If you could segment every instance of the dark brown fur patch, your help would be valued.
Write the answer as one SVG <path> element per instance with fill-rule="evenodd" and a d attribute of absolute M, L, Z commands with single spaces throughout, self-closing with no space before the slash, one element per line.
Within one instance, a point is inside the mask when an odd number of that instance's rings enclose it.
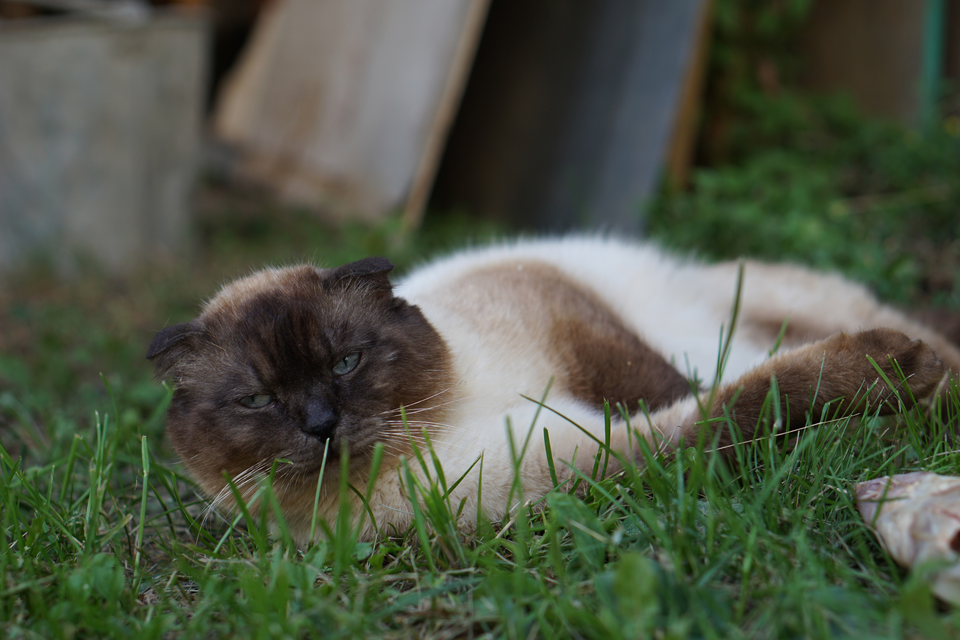
<path fill-rule="evenodd" d="M 744 440 L 754 439 L 756 429 L 762 419 L 776 420 L 779 416 L 763 414 L 773 377 L 777 381 L 784 434 L 805 424 L 807 415 L 818 421 L 831 402 L 830 418 L 857 414 L 867 407 L 884 415 L 899 411 L 902 407 L 894 406 L 895 398 L 894 390 L 884 382 L 872 363 L 871 358 L 893 384 L 903 405 L 908 408 L 912 398 L 924 398 L 935 388 L 943 373 L 943 365 L 929 346 L 891 329 L 875 329 L 852 334 L 839 333 L 770 360 L 735 381 L 718 389 L 709 418 L 721 418 L 728 412 L 737 425 Z M 724 430 L 720 438 L 720 446 L 732 444 L 732 436 Z M 901 383 L 890 358 L 896 361 L 907 380 Z"/>
<path fill-rule="evenodd" d="M 565 385 L 574 396 L 596 406 L 602 406 L 605 400 L 612 405 L 620 403 L 631 412 L 635 411 L 642 400 L 650 410 L 655 410 L 691 393 L 690 382 L 685 378 L 660 355 L 644 343 L 624 326 L 608 309 L 589 305 L 588 301 L 576 300 L 585 303 L 576 313 L 557 318 L 551 327 L 550 336 L 564 363 L 566 371 Z"/>
<path fill-rule="evenodd" d="M 521 263 L 510 263 L 472 274 L 471 278 L 479 281 L 492 280 L 482 286 L 487 291 L 509 291 L 513 299 L 531 301 L 529 310 L 523 309 L 524 321 L 541 327 L 549 357 L 557 363 L 557 383 L 575 397 L 600 409 L 605 401 L 613 405 L 620 403 L 631 412 L 636 411 L 641 400 L 652 410 L 665 406 L 677 399 L 691 393 L 690 382 L 664 358 L 627 327 L 617 314 L 595 295 L 577 284 L 555 267 L 539 262 L 526 261 Z"/>

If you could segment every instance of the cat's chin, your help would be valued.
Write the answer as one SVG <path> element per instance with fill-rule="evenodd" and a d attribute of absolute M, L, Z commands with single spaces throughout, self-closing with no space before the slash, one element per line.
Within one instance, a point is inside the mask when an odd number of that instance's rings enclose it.
<path fill-rule="evenodd" d="M 322 441 L 313 439 L 298 451 L 296 455 L 286 457 L 293 465 L 295 471 L 299 474 L 319 473 L 324 466 L 328 467 L 332 465 L 337 466 L 341 455 L 341 446 L 333 439 Z"/>

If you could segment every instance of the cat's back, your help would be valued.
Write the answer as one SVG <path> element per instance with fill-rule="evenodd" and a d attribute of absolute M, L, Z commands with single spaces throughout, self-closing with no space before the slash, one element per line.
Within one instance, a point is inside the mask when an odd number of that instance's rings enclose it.
<path fill-rule="evenodd" d="M 517 239 L 475 247 L 469 247 L 420 265 L 403 278 L 398 286 L 398 293 L 408 298 L 438 290 L 477 271 L 519 261 L 536 261 L 554 266 L 573 278 L 594 286 L 616 274 L 675 271 L 685 263 L 653 244 L 627 241 L 599 236 L 579 236 L 573 235 L 554 238 Z M 632 284 L 648 288 L 655 287 L 655 281 Z"/>
<path fill-rule="evenodd" d="M 450 297 L 468 283 L 476 282 L 479 276 L 499 292 L 490 295 L 504 301 L 512 299 L 512 291 L 499 285 L 487 276 L 496 273 L 504 274 L 523 269 L 523 265 L 543 265 L 551 267 L 554 275 L 550 276 L 543 272 L 545 286 L 557 275 L 581 288 L 592 292 L 606 303 L 624 310 L 633 306 L 631 300 L 643 299 L 658 304 L 668 303 L 686 290 L 695 298 L 702 298 L 703 291 L 710 291 L 698 262 L 677 258 L 651 243 L 632 242 L 598 236 L 568 236 L 557 238 L 517 240 L 462 250 L 416 268 L 399 283 L 397 293 L 412 302 L 443 302 L 459 308 L 458 296 Z"/>
<path fill-rule="evenodd" d="M 542 350 L 556 350 L 579 333 L 549 331 L 551 327 L 572 325 L 569 317 L 590 318 L 589 306 L 614 319 L 684 372 L 707 382 L 714 378 L 721 335 L 730 325 L 737 292 L 737 262 L 710 264 L 670 254 L 655 244 L 595 236 L 571 236 L 552 239 L 522 240 L 462 251 L 415 269 L 398 287 L 398 294 L 419 305 L 456 352 L 482 345 L 494 354 L 513 353 L 524 362 L 543 359 Z M 934 339 L 892 311 L 882 309 L 867 289 L 834 275 L 815 272 L 799 266 L 745 261 L 739 320 L 725 371 L 736 376 L 762 361 L 777 342 L 782 323 L 788 318 L 795 344 L 824 337 L 838 330 L 853 331 L 879 323 L 900 327 L 929 340 Z"/>
<path fill-rule="evenodd" d="M 728 268 L 704 267 L 694 261 L 680 259 L 651 244 L 588 236 L 574 236 L 552 239 L 523 240 L 461 251 L 416 269 L 398 284 L 397 294 L 420 307 L 468 368 L 506 371 L 502 361 L 523 362 L 525 370 L 516 383 L 543 378 L 530 375 L 532 368 L 548 377 L 557 369 L 557 349 L 567 349 L 588 334 L 591 348 L 598 348 L 598 336 L 586 327 L 621 326 L 668 357 L 681 359 L 694 350 L 696 359 L 709 363 L 716 355 L 716 329 L 729 309 L 735 274 Z"/>

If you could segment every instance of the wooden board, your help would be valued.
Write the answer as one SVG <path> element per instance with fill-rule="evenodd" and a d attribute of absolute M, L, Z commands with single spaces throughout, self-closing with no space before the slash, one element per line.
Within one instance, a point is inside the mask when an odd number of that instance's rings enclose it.
<path fill-rule="evenodd" d="M 811 89 L 828 93 L 843 92 L 848 94 L 865 114 L 899 120 L 907 124 L 917 124 L 919 117 L 919 85 L 922 61 L 923 21 L 927 2 L 904 2 L 900 0 L 821 0 L 814 3 L 810 18 L 802 34 L 805 85 Z"/>
<path fill-rule="evenodd" d="M 277 189 L 284 197 L 318 206 L 335 216 L 373 220 L 400 209 L 406 209 L 409 222 L 416 223 L 427 191 L 481 30 L 488 0 L 407 0 L 398 3 L 375 0 L 276 0 L 267 8 L 235 73 L 225 84 L 214 118 L 216 135 L 242 150 L 242 172 Z"/>

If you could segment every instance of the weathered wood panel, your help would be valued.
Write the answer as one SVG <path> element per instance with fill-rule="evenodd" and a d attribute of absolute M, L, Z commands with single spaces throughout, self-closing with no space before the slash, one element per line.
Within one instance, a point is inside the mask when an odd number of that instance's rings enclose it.
<path fill-rule="evenodd" d="M 374 219 L 404 207 L 408 196 L 418 195 L 421 206 L 414 202 L 409 207 L 422 206 L 423 195 L 412 185 L 431 182 L 438 152 L 473 53 L 471 45 L 481 28 L 487 0 L 407 0 L 399 3 L 376 0 L 279 0 L 269 5 L 234 76 L 227 83 L 215 117 L 216 134 L 242 150 L 244 172 L 275 187 L 288 198 L 319 205 L 335 214 Z"/>
<path fill-rule="evenodd" d="M 919 116 L 919 104 L 925 1 L 881 0 L 820 0 L 814 4 L 809 21 L 803 32 L 802 45 L 806 87 L 819 91 L 848 93 L 865 113 L 916 124 Z"/>

